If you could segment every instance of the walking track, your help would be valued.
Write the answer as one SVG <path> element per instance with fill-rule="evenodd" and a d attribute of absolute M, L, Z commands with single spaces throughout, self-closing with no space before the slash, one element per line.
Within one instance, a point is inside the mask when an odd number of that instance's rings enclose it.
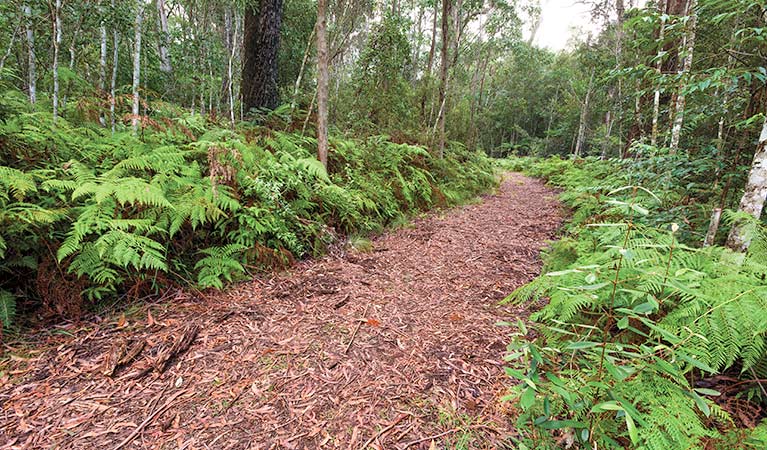
<path fill-rule="evenodd" d="M 6 349 L 11 355 L 0 369 L 0 448 L 166 449 L 359 449 L 502 448 L 513 431 L 514 405 L 499 401 L 510 386 L 501 362 L 510 331 L 495 325 L 498 321 L 513 321 L 527 312 L 518 308 L 497 306 L 500 299 L 537 275 L 540 269 L 539 252 L 558 227 L 561 217 L 555 193 L 536 180 L 513 174 L 507 176 L 498 191 L 477 203 L 417 219 L 411 225 L 374 239 L 370 252 L 353 251 L 299 263 L 286 272 L 239 285 L 224 293 L 180 292 L 162 302 L 136 308 L 122 316 L 62 327 L 32 337 L 33 342 Z"/>

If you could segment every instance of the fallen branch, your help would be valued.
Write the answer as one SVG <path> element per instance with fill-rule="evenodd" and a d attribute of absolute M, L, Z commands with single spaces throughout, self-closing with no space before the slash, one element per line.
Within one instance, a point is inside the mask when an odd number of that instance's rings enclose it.
<path fill-rule="evenodd" d="M 159 354 L 154 364 L 155 370 L 159 373 L 163 373 L 167 368 L 170 362 L 176 357 L 187 350 L 190 347 L 200 330 L 200 325 L 195 325 L 187 328 L 179 339 L 175 341 L 168 351 Z"/>

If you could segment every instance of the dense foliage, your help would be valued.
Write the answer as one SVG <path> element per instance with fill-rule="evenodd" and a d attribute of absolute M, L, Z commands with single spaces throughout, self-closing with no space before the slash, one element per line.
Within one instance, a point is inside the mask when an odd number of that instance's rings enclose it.
<path fill-rule="evenodd" d="M 767 402 L 761 381 L 767 374 L 767 264 L 767 243 L 763 228 L 751 218 L 752 248 L 744 255 L 716 246 L 702 248 L 700 226 L 707 221 L 707 167 L 683 156 L 660 153 L 644 155 L 644 160 L 512 160 L 508 165 L 546 179 L 563 190 L 562 199 L 574 212 L 562 238 L 544 256 L 546 274 L 514 292 L 507 301 L 522 303 L 545 299 L 547 304 L 531 316 L 531 325 L 519 324 L 510 349 L 508 374 L 522 382 L 515 388 L 519 408 L 520 448 L 557 448 L 567 441 L 588 447 L 657 449 L 686 448 L 765 448 L 767 428 L 760 424 L 762 407 Z"/>
<path fill-rule="evenodd" d="M 9 88 L 2 92 L 0 144 L 4 150 L 0 157 L 0 300 L 0 318 L 9 326 L 16 310 L 30 311 L 42 304 L 43 312 L 77 318 L 83 305 L 103 299 L 139 298 L 175 283 L 191 283 L 201 288 L 218 287 L 261 269 L 275 267 L 300 257 L 319 254 L 346 235 L 372 233 L 426 208 L 454 205 L 495 184 L 493 170 L 486 159 L 455 144 L 446 159 L 436 159 L 421 147 L 392 143 L 385 135 L 356 140 L 333 138 L 328 171 L 315 159 L 316 140 L 288 130 L 275 113 L 268 127 L 244 124 L 235 130 L 226 129 L 200 115 L 191 115 L 173 107 L 157 112 L 138 136 L 119 131 L 113 135 L 97 125 L 59 120 L 54 127 L 50 113 L 31 110 L 20 92 Z"/>

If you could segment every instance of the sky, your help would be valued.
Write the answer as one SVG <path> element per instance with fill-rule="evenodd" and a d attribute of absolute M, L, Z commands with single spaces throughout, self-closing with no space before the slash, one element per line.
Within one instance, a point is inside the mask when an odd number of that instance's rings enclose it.
<path fill-rule="evenodd" d="M 587 32 L 598 33 L 599 26 L 593 23 L 588 5 L 572 0 L 542 0 L 542 18 L 541 23 L 533 43 L 540 47 L 545 47 L 555 50 L 565 49 L 572 36 L 584 40 Z M 528 26 L 523 37 L 528 38 L 530 31 Z"/>

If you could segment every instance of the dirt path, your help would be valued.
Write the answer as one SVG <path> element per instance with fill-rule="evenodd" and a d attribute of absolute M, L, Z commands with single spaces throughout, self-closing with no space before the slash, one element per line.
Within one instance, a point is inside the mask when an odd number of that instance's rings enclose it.
<path fill-rule="evenodd" d="M 120 319 L 58 329 L 38 338 L 36 352 L 17 351 L 0 374 L 0 448 L 55 448 L 314 449 L 415 449 L 442 448 L 501 448 L 512 429 L 513 413 L 500 399 L 508 385 L 501 359 L 508 339 L 506 329 L 493 325 L 500 320 L 513 320 L 522 312 L 497 305 L 498 300 L 539 273 L 539 251 L 560 223 L 559 211 L 553 192 L 537 181 L 511 174 L 496 194 L 484 197 L 482 202 L 416 220 L 413 225 L 373 240 L 373 250 L 302 262 L 285 274 L 240 285 L 228 292 L 203 298 L 183 292 L 165 303 L 146 306 Z M 141 353 L 108 376 L 118 359 L 128 360 L 132 349 Z M 182 335 L 190 338 L 189 348 L 179 345 Z"/>

